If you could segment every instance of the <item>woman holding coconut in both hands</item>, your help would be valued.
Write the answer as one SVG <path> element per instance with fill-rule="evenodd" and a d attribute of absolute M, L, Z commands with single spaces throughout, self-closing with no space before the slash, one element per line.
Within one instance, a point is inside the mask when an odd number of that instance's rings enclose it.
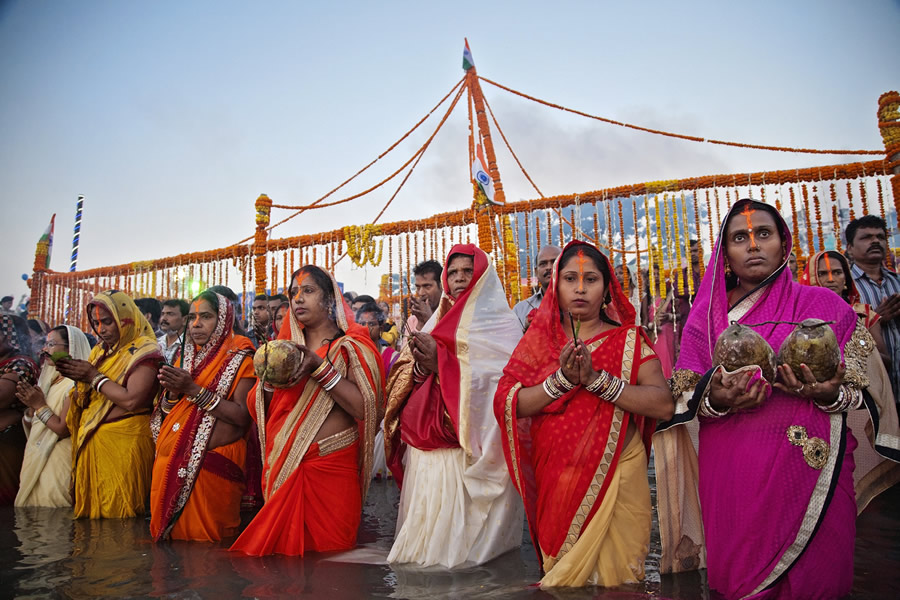
<path fill-rule="evenodd" d="M 263 493 L 267 502 L 231 548 L 252 555 L 280 554 L 301 556 L 306 552 L 344 550 L 354 547 L 365 495 L 369 484 L 374 441 L 382 407 L 384 366 L 366 327 L 356 324 L 335 282 L 324 270 L 310 264 L 293 273 L 290 289 L 291 307 L 277 338 L 291 341 L 303 355 L 299 367 L 287 387 L 274 388 L 261 381 L 251 391 L 247 401 L 263 448 Z"/>
<path fill-rule="evenodd" d="M 655 439 L 663 572 L 708 567 L 709 586 L 727 598 L 836 597 L 848 593 L 852 585 L 856 506 L 853 487 L 853 450 L 857 445 L 846 424 L 846 412 L 862 405 L 868 384 L 865 365 L 875 343 L 850 306 L 828 290 L 795 284 L 787 267 L 792 235 L 774 207 L 747 199 L 734 204 L 726 216 L 682 338 L 682 350 L 671 382 L 676 402 L 676 417 L 660 425 Z M 813 317 L 830 322 L 843 360 L 831 377 L 818 382 L 807 364 L 796 372 L 786 365 L 778 366 L 776 382 L 764 380 L 761 367 L 752 364 L 728 374 L 712 356 L 717 339 L 732 321 L 748 325 L 776 350 L 800 322 Z M 699 457 L 686 427 L 699 422 Z M 816 366 L 816 356 L 810 355 L 810 364 Z"/>

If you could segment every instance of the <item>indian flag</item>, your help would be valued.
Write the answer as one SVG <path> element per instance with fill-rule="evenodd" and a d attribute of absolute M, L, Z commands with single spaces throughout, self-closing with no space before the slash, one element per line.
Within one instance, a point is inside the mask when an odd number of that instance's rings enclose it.
<path fill-rule="evenodd" d="M 499 204 L 494 200 L 495 195 L 493 182 L 486 168 L 481 145 L 479 144 L 476 149 L 476 155 L 472 165 L 472 175 L 473 179 L 485 195 L 488 201 L 492 204 Z"/>
<path fill-rule="evenodd" d="M 474 60 L 471 52 L 466 38 L 464 38 L 465 42 L 464 50 L 463 55 L 463 69 L 468 70 L 474 67 Z"/>

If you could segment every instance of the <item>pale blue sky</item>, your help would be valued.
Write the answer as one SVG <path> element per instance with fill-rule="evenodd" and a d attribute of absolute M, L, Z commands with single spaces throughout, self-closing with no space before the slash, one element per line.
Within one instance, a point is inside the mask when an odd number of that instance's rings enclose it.
<path fill-rule="evenodd" d="M 31 269 L 35 244 L 53 212 L 58 214 L 52 269 L 67 269 L 76 195 L 86 195 L 79 267 L 88 268 L 224 246 L 252 234 L 254 198 L 265 192 L 278 203 L 301 204 L 316 199 L 386 149 L 460 79 L 463 36 L 469 38 L 479 74 L 544 99 L 606 117 L 694 135 L 752 143 L 814 147 L 882 149 L 875 114 L 879 94 L 900 87 L 900 3 L 895 1 L 629 2 L 484 2 L 480 3 L 155 1 L 151 2 L 29 0 L 0 3 L 0 186 L 6 235 L 0 270 L 0 294 L 26 292 L 19 275 Z M 520 158 L 546 194 L 569 193 L 649 180 L 849 162 L 853 158 L 758 152 L 687 143 L 617 128 L 542 108 L 485 85 L 485 93 Z M 460 106 L 382 221 L 406 219 L 462 208 L 470 204 L 464 110 Z M 394 189 L 392 185 L 364 200 L 294 220 L 274 232 L 278 238 L 371 221 Z M 430 124 L 347 192 L 357 191 L 397 168 L 424 140 L 434 125 Z M 509 199 L 536 196 L 503 152 L 499 163 Z"/>

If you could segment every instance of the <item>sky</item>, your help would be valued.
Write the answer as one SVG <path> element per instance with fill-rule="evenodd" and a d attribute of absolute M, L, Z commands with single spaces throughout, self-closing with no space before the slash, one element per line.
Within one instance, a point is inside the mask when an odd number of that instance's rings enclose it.
<path fill-rule="evenodd" d="M 461 77 L 463 39 L 467 37 L 480 75 L 539 98 L 604 117 L 668 131 L 745 143 L 822 148 L 882 149 L 875 111 L 880 93 L 900 87 L 900 4 L 897 0 L 713 2 L 450 2 L 102 1 L 0 0 L 0 200 L 5 224 L 0 259 L 0 294 L 20 296 L 29 290 L 20 276 L 32 270 L 35 245 L 54 213 L 58 214 L 51 269 L 68 270 L 76 196 L 86 195 L 78 267 L 84 269 L 228 246 L 254 233 L 254 199 L 263 192 L 280 204 L 305 205 L 323 195 L 384 151 L 437 103 Z M 515 151 L 541 190 L 549 196 L 654 180 L 854 162 L 859 158 L 753 151 L 686 142 L 620 128 L 542 107 L 483 83 L 484 93 Z M 404 221 L 471 205 L 465 110 L 461 102 L 381 222 Z M 276 238 L 371 222 L 396 187 L 390 185 L 351 204 L 307 213 L 274 230 Z M 435 117 L 342 193 L 358 192 L 397 169 L 426 139 L 438 122 Z M 500 170 L 508 201 L 537 197 L 506 151 L 498 148 Z M 372 275 L 345 264 L 337 277 L 376 293 Z"/>

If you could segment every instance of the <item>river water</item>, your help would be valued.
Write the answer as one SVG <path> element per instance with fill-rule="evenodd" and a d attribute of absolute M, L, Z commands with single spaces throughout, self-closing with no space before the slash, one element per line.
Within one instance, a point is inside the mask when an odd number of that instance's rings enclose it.
<path fill-rule="evenodd" d="M 228 543 L 216 544 L 181 542 L 155 544 L 150 541 L 147 519 L 105 520 L 73 520 L 68 509 L 26 509 L 0 508 L 0 598 L 114 598 L 135 597 L 190 598 L 274 598 L 303 596 L 326 600 L 369 598 L 451 599 L 513 598 L 610 599 L 655 598 L 695 599 L 717 598 L 705 586 L 705 571 L 661 576 L 658 571 L 659 541 L 655 518 L 645 583 L 612 589 L 594 588 L 548 592 L 537 589 L 538 563 L 524 527 L 522 547 L 480 567 L 458 571 L 410 569 L 385 565 L 395 526 L 398 491 L 392 480 L 372 483 L 365 507 L 358 548 L 348 553 L 309 555 L 305 558 L 276 556 L 257 558 L 227 551 Z M 900 587 L 900 487 L 895 487 L 874 500 L 858 520 L 853 598 L 896 598 Z"/>

